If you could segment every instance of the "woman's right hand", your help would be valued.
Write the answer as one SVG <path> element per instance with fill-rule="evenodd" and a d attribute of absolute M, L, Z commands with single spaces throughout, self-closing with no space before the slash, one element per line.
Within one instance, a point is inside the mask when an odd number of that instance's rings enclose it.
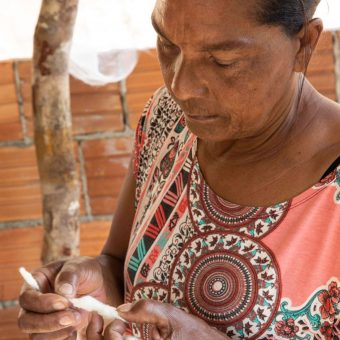
<path fill-rule="evenodd" d="M 122 270 L 119 263 L 112 263 L 113 260 L 105 256 L 101 256 L 97 258 L 81 257 L 66 261 L 58 261 L 38 269 L 33 274 L 39 285 L 41 291 L 39 292 L 24 284 L 19 300 L 21 308 L 19 315 L 18 322 L 19 328 L 25 333 L 30 334 L 30 339 L 76 339 L 76 332 L 87 327 L 91 316 L 89 313 L 72 307 L 68 299 L 85 295 L 90 295 L 103 302 L 117 305 L 121 303 L 122 296 L 119 287 L 114 281 L 116 281 L 113 267 L 118 271 Z"/>

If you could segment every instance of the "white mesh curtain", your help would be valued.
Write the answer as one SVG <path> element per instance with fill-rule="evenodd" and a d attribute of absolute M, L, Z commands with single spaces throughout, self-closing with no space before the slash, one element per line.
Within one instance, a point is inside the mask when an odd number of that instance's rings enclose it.
<path fill-rule="evenodd" d="M 156 0 L 79 0 L 79 6 L 71 54 L 70 73 L 77 78 L 91 85 L 102 85 L 124 79 L 132 72 L 137 62 L 137 51 L 150 49 L 155 47 L 156 36 L 151 25 L 150 17 Z M 0 0 L 0 60 L 23 59 L 31 58 L 33 47 L 33 36 L 42 0 Z"/>
<path fill-rule="evenodd" d="M 80 79 L 92 85 L 100 85 L 124 79 L 135 67 L 137 60 L 137 51 L 155 47 L 155 36 L 150 21 L 150 16 L 156 0 L 80 0 L 71 56 L 71 74 Z M 0 0 L 0 60 L 28 58 L 32 57 L 32 47 L 33 33 L 42 0 Z M 326 29 L 330 30 L 340 28 L 340 0 L 322 0 L 317 13 L 324 21 Z"/>

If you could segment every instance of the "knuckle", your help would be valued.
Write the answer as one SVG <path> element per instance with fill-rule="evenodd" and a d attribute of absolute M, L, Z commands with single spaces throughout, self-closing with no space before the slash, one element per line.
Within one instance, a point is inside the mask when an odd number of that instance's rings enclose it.
<path fill-rule="evenodd" d="M 146 312 L 152 312 L 154 309 L 153 303 L 151 301 L 145 300 L 139 300 L 141 301 L 137 302 L 137 308 L 140 309 L 144 310 Z"/>

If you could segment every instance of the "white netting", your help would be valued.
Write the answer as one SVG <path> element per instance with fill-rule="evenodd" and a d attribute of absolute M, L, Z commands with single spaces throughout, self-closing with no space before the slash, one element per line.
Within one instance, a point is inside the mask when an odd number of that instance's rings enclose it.
<path fill-rule="evenodd" d="M 71 55 L 71 67 L 70 72 L 76 77 L 92 85 L 99 85 L 117 81 L 126 78 L 136 65 L 137 59 L 137 51 L 155 47 L 155 35 L 150 22 L 150 16 L 156 0 L 79 0 L 79 8 L 75 30 Z M 31 58 L 33 45 L 32 46 L 34 28 L 38 17 L 41 0 L 0 0 L 0 60 Z M 340 0 L 322 0 L 316 15 L 324 20 L 325 28 L 331 30 L 340 28 Z"/>
<path fill-rule="evenodd" d="M 149 20 L 156 0 L 80 0 L 71 53 L 70 73 L 77 78 L 91 85 L 101 85 L 121 80 L 127 77 L 133 70 L 137 62 L 138 56 L 137 51 L 155 48 L 156 35 Z M 33 50 L 33 39 L 34 29 L 37 21 L 42 0 L 0 0 L 0 60 L 21 59 L 31 58 Z"/>

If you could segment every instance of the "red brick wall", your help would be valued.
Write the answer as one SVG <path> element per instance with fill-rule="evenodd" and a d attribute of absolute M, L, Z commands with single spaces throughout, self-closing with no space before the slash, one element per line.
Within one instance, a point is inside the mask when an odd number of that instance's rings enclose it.
<path fill-rule="evenodd" d="M 133 144 L 134 128 L 145 103 L 154 90 L 163 85 L 155 52 L 141 53 L 140 61 L 135 71 L 127 80 L 127 110 L 123 109 L 119 84 L 110 85 L 103 87 L 91 87 L 71 78 L 74 145 L 82 185 L 81 208 L 82 222 L 81 231 L 81 254 L 94 255 L 99 252 L 107 234 L 120 186 L 126 170 Z M 30 270 L 39 265 L 40 249 L 42 240 L 41 213 L 41 199 L 38 175 L 32 138 L 32 118 L 30 84 L 30 73 L 31 63 L 27 61 L 0 63 L 0 305 L 17 298 L 21 281 L 16 269 L 20 265 L 24 265 Z M 308 76 L 317 89 L 330 98 L 336 99 L 336 89 L 335 66 L 332 33 L 324 33 L 309 69 Z M 0 340 L 3 327 L 8 327 L 6 320 L 6 325 L 0 322 Z"/>

